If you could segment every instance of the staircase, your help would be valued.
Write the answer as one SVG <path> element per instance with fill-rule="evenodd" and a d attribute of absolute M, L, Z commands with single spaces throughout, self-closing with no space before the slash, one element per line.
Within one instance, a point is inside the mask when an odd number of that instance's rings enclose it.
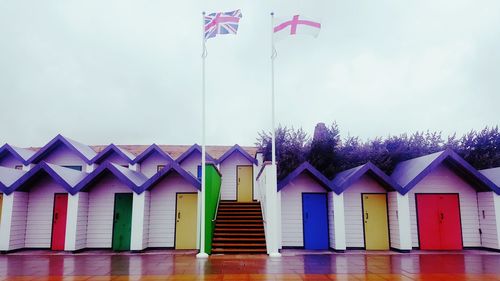
<path fill-rule="evenodd" d="M 225 201 L 220 200 L 212 244 L 212 254 L 267 254 L 263 221 L 260 203 L 256 202 L 242 203 L 243 202 Z"/>

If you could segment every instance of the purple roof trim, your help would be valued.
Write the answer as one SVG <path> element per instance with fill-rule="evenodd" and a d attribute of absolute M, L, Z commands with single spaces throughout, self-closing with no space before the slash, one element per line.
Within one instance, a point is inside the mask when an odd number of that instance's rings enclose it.
<path fill-rule="evenodd" d="M 391 191 L 397 191 L 401 193 L 402 190 L 400 186 L 375 165 L 371 162 L 367 162 L 366 164 L 347 170 L 337 174 L 331 182 L 331 186 L 336 194 L 340 194 L 350 187 L 353 183 L 359 179 L 364 175 L 368 173 L 375 178 L 375 180 L 381 184 L 386 190 Z"/>
<path fill-rule="evenodd" d="M 169 154 L 163 151 L 160 147 L 155 144 L 153 144 L 150 146 L 133 160 L 131 164 L 141 163 L 151 155 L 155 153 L 159 154 L 162 158 L 166 160 L 170 163 L 175 161 Z"/>
<path fill-rule="evenodd" d="M 100 164 L 105 158 L 112 154 L 116 154 L 123 159 L 127 161 L 127 163 L 132 163 L 133 159 L 135 156 L 129 152 L 125 150 L 120 148 L 114 144 L 110 144 L 103 150 L 94 157 L 91 161 L 91 163 L 96 163 Z"/>
<path fill-rule="evenodd" d="M 36 163 L 42 160 L 48 154 L 60 145 L 64 145 L 74 152 L 88 164 L 92 164 L 91 159 L 95 157 L 96 153 L 93 149 L 88 146 L 67 138 L 59 134 L 26 161 L 25 165 L 32 163 Z"/>
<path fill-rule="evenodd" d="M 479 172 L 485 176 L 495 184 L 496 186 L 500 188 L 500 167 L 495 167 L 497 168 L 493 168 L 481 170 Z"/>
<path fill-rule="evenodd" d="M 328 191 L 333 191 L 330 186 L 329 180 L 320 172 L 309 163 L 308 162 L 304 162 L 292 172 L 282 180 L 278 183 L 278 185 L 277 190 L 280 191 L 284 188 L 292 181 L 297 177 L 303 173 L 307 173 L 311 176 L 321 185 Z"/>
<path fill-rule="evenodd" d="M 78 190 L 74 187 L 77 183 L 82 181 L 88 174 L 82 172 L 67 168 L 62 167 L 55 165 L 49 164 L 45 162 L 41 162 L 32 169 L 19 178 L 12 186 L 4 191 L 6 194 L 10 194 L 15 191 L 20 190 L 31 180 L 35 177 L 44 172 L 52 178 L 56 182 L 62 186 L 67 192 L 73 195 L 77 193 Z"/>
<path fill-rule="evenodd" d="M 500 188 L 495 185 L 492 181 L 478 171 L 451 149 L 446 149 L 446 150 L 432 154 L 408 160 L 397 165 L 392 177 L 396 182 L 402 186 L 401 194 L 404 195 L 417 185 L 420 181 L 433 171 L 444 162 L 450 164 L 452 168 L 461 174 L 467 180 L 472 183 L 474 188 L 479 191 L 494 191 L 495 193 L 500 195 Z M 411 175 L 411 177 L 403 176 L 406 174 Z"/>
<path fill-rule="evenodd" d="M 4 167 L 0 167 L 0 192 L 3 192 L 10 187 L 21 177 L 26 173 L 26 171 L 18 170 Z"/>
<path fill-rule="evenodd" d="M 178 163 L 172 162 L 165 167 L 154 175 L 144 183 L 143 188 L 141 192 L 149 189 L 153 187 L 165 177 L 173 172 L 175 172 L 178 174 L 195 187 L 196 189 L 201 190 L 201 182 L 188 172 L 183 169 Z"/>
<path fill-rule="evenodd" d="M 0 159 L 4 157 L 7 153 L 11 155 L 16 159 L 21 162 L 21 163 L 26 165 L 28 163 L 26 163 L 29 158 L 35 154 L 35 151 L 34 151 L 27 149 L 15 147 L 8 144 L 4 144 L 0 149 Z"/>
<path fill-rule="evenodd" d="M 179 156 L 176 160 L 177 163 L 180 164 L 188 157 L 193 153 L 198 152 L 201 154 L 202 148 L 197 144 L 195 144 L 192 146 L 186 151 Z M 206 161 L 216 162 L 213 157 L 211 157 L 207 152 L 206 154 Z"/>
<path fill-rule="evenodd" d="M 242 148 L 237 144 L 234 145 L 234 146 L 227 151 L 218 159 L 216 163 L 219 164 L 221 163 L 231 156 L 233 153 L 238 152 L 247 159 L 247 160 L 255 165 L 257 165 L 257 160 L 249 154 Z"/>
<path fill-rule="evenodd" d="M 109 172 L 113 175 L 119 180 L 126 185 L 133 191 L 138 194 L 143 191 L 141 187 L 147 180 L 146 176 L 138 172 L 133 171 L 115 164 L 107 162 L 101 165 L 95 170 L 91 173 L 82 181 L 77 185 L 75 189 L 79 192 L 87 188 L 91 185 L 104 173 Z"/>

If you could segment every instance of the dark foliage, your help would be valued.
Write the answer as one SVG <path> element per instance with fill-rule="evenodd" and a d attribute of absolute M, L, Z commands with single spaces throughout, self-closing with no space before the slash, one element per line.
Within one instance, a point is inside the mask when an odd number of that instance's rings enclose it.
<path fill-rule="evenodd" d="M 447 137 L 445 141 L 440 132 L 416 132 L 410 135 L 406 134 L 384 138 L 379 137 L 371 140 L 363 141 L 358 137 L 349 136 L 342 140 L 336 122 L 328 127 L 318 124 L 312 140 L 301 128 L 297 129 L 278 126 L 276 133 L 278 172 L 278 179 L 282 179 L 304 161 L 308 161 L 328 177 L 332 178 L 336 173 L 358 166 L 370 161 L 387 173 L 391 173 L 399 162 L 451 148 L 477 169 L 483 169 L 500 166 L 500 132 L 498 127 L 486 127 L 478 132 L 473 130 L 458 139 L 455 134 Z M 260 132 L 256 143 L 264 153 L 266 161 L 271 159 L 271 140 L 270 133 Z"/>

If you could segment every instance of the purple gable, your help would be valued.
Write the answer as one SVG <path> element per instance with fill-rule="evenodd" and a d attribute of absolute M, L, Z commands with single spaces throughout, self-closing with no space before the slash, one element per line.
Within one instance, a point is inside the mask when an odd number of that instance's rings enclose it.
<path fill-rule="evenodd" d="M 44 174 L 48 175 L 54 181 L 59 184 L 69 193 L 74 195 L 78 190 L 75 189 L 75 186 L 85 178 L 88 174 L 68 168 L 61 167 L 56 165 L 41 162 L 32 169 L 21 176 L 18 180 L 14 182 L 10 188 L 5 189 L 4 193 L 9 194 L 15 191 L 23 191 L 29 187 L 29 183 Z"/>
<path fill-rule="evenodd" d="M 304 162 L 286 177 L 278 183 L 278 185 L 277 190 L 280 191 L 284 188 L 292 181 L 296 178 L 303 173 L 307 173 L 328 191 L 333 191 L 330 186 L 329 180 L 320 172 L 308 162 Z"/>
<path fill-rule="evenodd" d="M 75 188 L 78 191 L 86 190 L 87 189 L 106 173 L 110 173 L 133 191 L 138 194 L 142 192 L 142 185 L 147 181 L 147 177 L 141 173 L 137 172 L 131 170 L 112 163 L 106 162 L 100 166 L 86 177 L 85 179 L 78 184 Z"/>
<path fill-rule="evenodd" d="M 447 164 L 467 181 L 473 185 L 476 190 L 481 191 L 493 191 L 497 194 L 500 194 L 500 188 L 495 185 L 492 181 L 478 171 L 451 149 L 447 149 L 443 151 L 405 161 L 397 165 L 395 170 L 391 177 L 394 180 L 402 187 L 401 194 L 405 194 L 418 184 L 423 179 L 443 163 Z"/>
<path fill-rule="evenodd" d="M 27 160 L 36 153 L 32 150 L 15 147 L 8 144 L 4 144 L 0 149 L 0 159 L 4 158 L 6 155 L 10 155 L 25 165 L 27 165 Z"/>
<path fill-rule="evenodd" d="M 235 144 L 232 148 L 227 151 L 217 160 L 216 164 L 220 164 L 221 163 L 228 158 L 234 153 L 239 153 L 247 159 L 247 160 L 255 165 L 257 165 L 257 160 L 253 157 L 248 154 L 248 153 L 237 144 Z"/>
<path fill-rule="evenodd" d="M 401 193 L 401 187 L 382 171 L 373 163 L 369 162 L 365 164 L 342 172 L 337 174 L 331 182 L 331 186 L 336 194 L 340 194 L 350 187 L 353 183 L 360 179 L 363 175 L 368 174 L 370 175 L 388 191 L 397 191 Z"/>
<path fill-rule="evenodd" d="M 147 190 L 153 187 L 165 177 L 172 173 L 177 173 L 183 178 L 190 183 L 199 190 L 201 190 L 201 183 L 198 179 L 194 178 L 191 174 L 183 169 L 178 163 L 172 162 L 159 171 L 148 180 L 143 186 L 142 192 L 143 191 Z"/>
<path fill-rule="evenodd" d="M 103 150 L 94 157 L 91 161 L 91 163 L 95 163 L 99 164 L 103 162 L 106 158 L 113 154 L 117 155 L 128 163 L 132 163 L 132 162 L 135 157 L 133 154 L 125 150 L 120 148 L 113 144 L 110 144 Z"/>
<path fill-rule="evenodd" d="M 192 154 L 198 152 L 201 156 L 202 147 L 197 144 L 195 144 L 192 146 L 186 151 L 179 156 L 176 160 L 177 163 L 180 164 L 187 158 Z M 216 162 L 207 152 L 206 155 L 206 161 L 209 162 Z"/>
<path fill-rule="evenodd" d="M 26 171 L 18 170 L 4 167 L 0 167 L 0 192 L 5 192 L 5 190 L 9 189 L 16 181 L 26 173 Z"/>
<path fill-rule="evenodd" d="M 169 162 L 169 163 L 174 162 L 174 159 L 168 154 L 155 144 L 153 144 L 150 146 L 133 160 L 131 164 L 141 163 L 145 160 L 152 155 L 156 153 L 157 154 L 161 157 Z"/>
<path fill-rule="evenodd" d="M 41 161 L 45 158 L 54 150 L 61 145 L 65 146 L 69 149 L 74 152 L 83 160 L 88 164 L 92 164 L 91 159 L 96 156 L 96 152 L 88 146 L 67 138 L 66 138 L 59 134 L 47 144 L 26 161 L 26 165 L 31 163 L 35 164 Z"/>
<path fill-rule="evenodd" d="M 500 167 L 495 167 L 497 168 L 493 168 L 481 170 L 479 172 L 485 176 L 495 184 L 496 186 L 500 188 Z"/>

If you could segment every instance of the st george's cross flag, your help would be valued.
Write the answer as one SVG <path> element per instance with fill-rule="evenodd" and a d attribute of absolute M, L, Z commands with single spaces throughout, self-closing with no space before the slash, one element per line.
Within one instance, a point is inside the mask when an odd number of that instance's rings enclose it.
<path fill-rule="evenodd" d="M 321 28 L 321 24 L 319 21 L 315 20 L 299 15 L 295 15 L 290 19 L 284 19 L 274 18 L 274 26 L 273 30 L 274 38 L 278 40 L 281 39 L 299 34 L 308 35 L 315 37 L 317 37 L 319 33 Z"/>
<path fill-rule="evenodd" d="M 204 22 L 205 40 L 212 38 L 220 34 L 236 34 L 238 29 L 239 21 L 242 17 L 242 14 L 240 9 L 228 12 L 223 12 L 211 13 L 204 16 Z"/>

